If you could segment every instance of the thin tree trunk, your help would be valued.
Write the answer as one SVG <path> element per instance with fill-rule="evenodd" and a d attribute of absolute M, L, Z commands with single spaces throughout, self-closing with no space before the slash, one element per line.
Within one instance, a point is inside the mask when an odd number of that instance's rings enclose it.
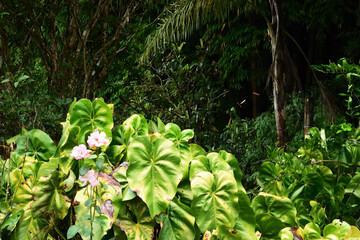
<path fill-rule="evenodd" d="M 285 87 L 286 79 L 284 59 L 285 55 L 286 47 L 283 39 L 284 33 L 283 29 L 282 16 L 280 11 L 281 5 L 281 0 L 269 0 L 272 16 L 271 28 L 269 29 L 269 33 L 271 38 L 272 54 L 272 60 L 271 75 L 273 83 L 273 87 L 274 107 L 276 124 L 277 134 L 278 147 L 285 148 L 286 138 L 287 140 L 286 123 L 286 106 Z"/>

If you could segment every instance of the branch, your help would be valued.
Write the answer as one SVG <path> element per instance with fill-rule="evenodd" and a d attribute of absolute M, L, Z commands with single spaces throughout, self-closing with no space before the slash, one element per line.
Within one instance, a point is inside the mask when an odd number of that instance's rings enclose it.
<path fill-rule="evenodd" d="M 353 167 L 357 168 L 360 167 L 360 165 L 354 164 L 350 164 L 334 160 L 321 160 L 317 161 L 314 159 L 312 159 L 311 164 L 312 166 L 316 164 L 319 164 L 323 162 L 330 162 L 344 165 L 349 167 Z"/>

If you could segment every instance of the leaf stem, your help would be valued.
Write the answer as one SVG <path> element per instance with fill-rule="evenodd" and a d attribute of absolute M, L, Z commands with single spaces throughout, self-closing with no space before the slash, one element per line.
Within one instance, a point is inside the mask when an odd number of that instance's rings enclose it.
<path fill-rule="evenodd" d="M 12 201 L 10 207 L 12 209 L 14 201 L 16 194 L 17 191 L 21 183 L 21 182 L 23 175 L 24 169 L 26 158 L 28 147 L 28 142 L 29 138 L 27 136 L 26 140 L 25 149 L 25 153 L 23 158 L 23 162 L 21 171 L 20 178 L 17 185 L 15 190 L 14 191 Z M 10 170 L 10 160 L 9 162 L 9 172 Z"/>

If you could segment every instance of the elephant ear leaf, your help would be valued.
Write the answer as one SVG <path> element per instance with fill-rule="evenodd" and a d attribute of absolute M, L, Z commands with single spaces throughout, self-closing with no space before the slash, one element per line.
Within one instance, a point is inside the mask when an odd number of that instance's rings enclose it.
<path fill-rule="evenodd" d="M 32 190 L 34 197 L 34 203 L 30 206 L 33 213 L 33 217 L 37 218 L 43 214 L 54 213 L 54 218 L 63 219 L 67 214 L 69 208 L 71 204 L 71 200 L 67 196 L 63 195 L 63 185 L 60 180 L 59 175 L 60 175 L 58 171 L 54 171 L 51 175 L 47 176 L 41 176 L 38 181 L 34 186 Z M 43 217 L 49 217 L 44 215 Z"/>
<path fill-rule="evenodd" d="M 286 225 L 290 227 L 297 226 L 296 219 L 296 209 L 292 202 L 289 198 L 283 197 L 278 196 L 261 192 L 257 197 L 255 197 L 252 203 L 252 207 L 256 215 L 261 214 L 269 213 L 276 218 Z"/>
<path fill-rule="evenodd" d="M 138 198 L 137 198 L 131 202 L 131 206 L 129 203 L 129 208 L 127 214 L 120 216 L 120 218 L 115 221 L 115 224 L 120 227 L 121 230 L 125 232 L 128 240 L 151 240 L 153 237 L 155 222 L 150 216 L 149 210 L 145 204 Z M 133 215 L 136 219 L 134 222 Z"/>
<path fill-rule="evenodd" d="M 159 240 L 176 240 L 180 239 L 185 240 L 193 240 L 195 237 L 195 231 L 194 227 L 195 219 L 190 213 L 190 208 L 180 202 L 175 198 L 170 203 L 168 207 L 167 214 L 163 213 L 160 214 L 159 218 L 162 223 L 162 226 L 159 237 Z M 183 233 L 186 232 L 186 234 Z"/>
<path fill-rule="evenodd" d="M 209 172 L 200 172 L 191 180 L 191 188 L 194 195 L 194 199 L 192 203 L 192 209 L 199 227 L 202 232 L 209 230 L 211 231 L 215 229 L 220 225 L 225 225 L 231 228 L 234 227 L 239 211 L 237 192 L 237 184 L 232 174 L 225 171 L 217 171 L 212 174 Z"/>
<path fill-rule="evenodd" d="M 56 153 L 56 148 L 55 144 L 52 140 L 47 134 L 42 131 L 37 129 L 30 130 L 25 136 L 20 136 L 16 139 L 16 143 L 17 147 L 16 151 L 19 155 L 24 156 L 30 156 L 35 158 L 41 161 L 47 161 Z"/>
<path fill-rule="evenodd" d="M 161 212 L 166 210 L 169 203 L 175 195 L 177 190 L 177 186 L 182 178 L 182 174 L 179 170 L 180 164 L 180 158 L 178 150 L 171 141 L 163 138 L 159 138 L 152 142 L 148 136 L 140 136 L 132 140 L 128 152 L 129 166 L 127 170 L 127 178 L 130 187 L 146 204 L 149 208 L 151 216 L 152 217 Z"/>
<path fill-rule="evenodd" d="M 113 128 L 113 124 L 112 109 L 100 99 L 96 99 L 92 102 L 87 99 L 82 99 L 76 102 L 70 114 L 70 123 L 71 127 L 76 126 L 80 127 L 79 139 L 79 143 L 85 143 L 86 141 L 85 137 L 96 129 L 97 129 L 101 132 L 105 132 L 106 136 L 111 139 L 112 135 L 111 130 Z"/>
<path fill-rule="evenodd" d="M 47 225 L 48 221 L 43 221 L 39 218 L 35 218 L 32 211 L 31 206 L 34 202 L 32 191 L 34 179 L 31 176 L 27 181 L 23 182 L 19 187 L 14 197 L 14 204 L 19 208 L 23 210 L 23 213 L 18 220 L 18 221 L 10 236 L 12 240 L 23 239 L 45 239 L 45 233 L 49 231 L 51 226 Z"/>

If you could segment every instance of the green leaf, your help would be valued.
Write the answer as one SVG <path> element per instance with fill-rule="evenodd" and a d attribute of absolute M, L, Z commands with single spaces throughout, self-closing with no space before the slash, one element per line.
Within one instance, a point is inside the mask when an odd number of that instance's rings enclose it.
<path fill-rule="evenodd" d="M 153 237 L 154 228 L 155 224 L 150 216 L 149 211 L 146 205 L 137 197 L 129 206 L 129 211 L 131 211 L 135 217 L 134 221 L 129 212 L 125 215 L 120 215 L 118 220 L 114 223 L 120 227 L 122 231 L 124 231 L 126 235 L 128 240 L 151 240 Z"/>
<path fill-rule="evenodd" d="M 96 212 L 101 215 L 101 210 L 99 206 L 97 205 L 94 206 Z M 103 223 L 104 223 L 104 222 L 103 221 Z"/>
<path fill-rule="evenodd" d="M 348 193 L 353 194 L 357 197 L 360 198 L 360 172 L 357 172 L 353 177 L 349 183 L 346 187 L 345 189 L 345 193 Z"/>
<path fill-rule="evenodd" d="M 190 169 L 189 178 L 189 179 L 193 179 L 195 176 L 197 174 L 204 171 L 213 172 L 220 171 L 225 171 L 232 174 L 233 176 L 233 172 L 231 167 L 218 153 L 212 152 L 214 153 L 209 153 L 206 157 L 201 155 L 192 160 Z"/>
<path fill-rule="evenodd" d="M 92 204 L 92 199 L 91 198 L 87 200 L 86 200 L 84 204 L 86 207 L 90 207 Z"/>
<path fill-rule="evenodd" d="M 178 186 L 177 192 L 177 196 L 179 197 L 181 202 L 185 204 L 190 206 L 193 199 L 193 194 L 191 190 L 190 181 L 187 179 L 183 180 L 182 180 Z"/>
<path fill-rule="evenodd" d="M 294 238 L 294 237 L 291 231 L 290 230 L 289 226 L 288 228 L 285 228 L 280 231 L 278 236 L 279 236 L 281 240 L 293 240 Z"/>
<path fill-rule="evenodd" d="M 19 155 L 24 156 L 26 152 L 26 156 L 31 156 L 39 160 L 44 161 L 49 161 L 50 157 L 51 157 L 55 154 L 56 148 L 55 144 L 52 140 L 47 134 L 40 130 L 36 129 L 29 131 L 26 135 L 26 136 L 19 137 L 16 139 L 16 143 L 17 147 L 16 151 Z"/>
<path fill-rule="evenodd" d="M 291 200 L 285 197 L 281 197 L 261 192 L 259 195 L 254 198 L 251 205 L 254 210 L 255 214 L 258 215 L 264 213 L 269 213 L 287 226 L 297 226 L 296 219 L 296 209 L 292 203 Z"/>
<path fill-rule="evenodd" d="M 243 191 L 245 194 L 246 192 L 241 182 L 242 178 L 242 173 L 240 169 L 238 161 L 234 156 L 233 154 L 227 152 L 222 150 L 222 151 L 218 152 L 222 159 L 223 159 L 229 164 L 232 169 L 234 176 L 237 182 L 238 190 L 239 191 Z"/>
<path fill-rule="evenodd" d="M 113 123 L 112 110 L 100 99 L 95 99 L 92 103 L 87 99 L 82 99 L 76 102 L 70 114 L 70 124 L 72 127 L 76 126 L 80 127 L 79 139 L 79 143 L 86 144 L 86 140 L 88 140 L 84 138 L 91 133 L 96 129 L 100 132 L 105 132 L 107 139 L 112 137 L 111 129 L 113 128 Z"/>
<path fill-rule="evenodd" d="M 70 169 L 70 173 L 68 177 L 64 182 L 64 187 L 65 185 L 64 191 L 66 192 L 70 191 L 73 187 L 76 179 L 76 177 L 73 171 L 71 170 Z"/>
<path fill-rule="evenodd" d="M 310 222 L 312 223 L 308 223 L 304 228 L 304 235 L 305 239 L 314 240 L 322 239 L 321 235 L 321 231 L 318 225 L 314 223 Z"/>
<path fill-rule="evenodd" d="M 191 188 L 194 195 L 194 199 L 192 203 L 192 211 L 196 217 L 196 221 L 201 231 L 204 232 L 207 230 L 213 231 L 219 225 L 225 225 L 231 227 L 235 225 L 236 218 L 239 212 L 237 192 L 237 184 L 232 174 L 225 171 L 217 171 L 213 174 L 206 172 L 200 172 L 191 180 Z"/>
<path fill-rule="evenodd" d="M 71 239 L 72 238 L 79 232 L 81 228 L 79 226 L 73 225 L 71 226 L 70 227 L 67 232 L 67 239 Z"/>
<path fill-rule="evenodd" d="M 164 137 L 174 142 L 179 141 L 181 138 L 181 130 L 179 126 L 173 123 L 167 123 L 165 127 L 165 133 Z"/>
<path fill-rule="evenodd" d="M 181 130 L 180 138 L 182 141 L 186 141 L 186 142 L 193 138 L 194 136 L 194 131 L 190 129 L 186 129 L 182 131 Z"/>
<path fill-rule="evenodd" d="M 20 81 L 19 82 L 27 79 L 31 77 L 27 76 L 28 75 L 22 75 L 16 79 L 18 80 L 16 81 Z"/>
<path fill-rule="evenodd" d="M 167 214 L 161 212 L 159 219 L 163 222 L 163 226 L 160 231 L 159 240 L 193 240 L 195 237 L 195 228 L 194 230 L 195 218 L 190 214 L 190 210 L 188 207 L 181 203 L 175 198 L 170 203 L 168 207 Z"/>
<path fill-rule="evenodd" d="M 282 222 L 277 218 L 267 213 L 256 214 L 256 221 L 257 225 L 259 228 L 259 230 L 262 234 L 263 239 L 276 239 L 280 231 L 284 228 L 285 228 L 285 224 Z"/>
<path fill-rule="evenodd" d="M 342 223 L 339 219 L 335 219 L 332 223 L 324 227 L 323 233 L 324 237 L 332 239 L 335 239 L 331 236 L 335 236 L 339 238 L 337 239 L 344 239 L 346 235 L 348 235 L 350 231 L 351 227 L 349 224 L 344 221 Z"/>
<path fill-rule="evenodd" d="M 124 162 L 118 166 L 111 174 L 121 185 L 127 184 L 126 171 L 127 171 L 129 162 Z"/>
<path fill-rule="evenodd" d="M 45 235 L 44 231 L 50 231 L 50 226 L 46 224 L 39 218 L 35 218 L 33 214 L 39 214 L 39 212 L 33 212 L 32 205 L 34 202 L 34 197 L 32 193 L 34 178 L 30 177 L 29 179 L 20 185 L 14 197 L 14 203 L 17 207 L 22 209 L 24 212 L 20 218 L 15 228 L 11 234 L 11 239 L 15 240 L 20 239 L 33 239 L 35 238 L 44 239 Z M 49 220 L 49 214 L 47 217 L 47 223 Z"/>
<path fill-rule="evenodd" d="M 31 210 L 33 211 L 33 217 L 37 217 L 41 215 L 41 216 L 48 217 L 46 214 L 53 213 L 55 218 L 62 219 L 66 216 L 69 208 L 71 204 L 71 200 L 67 196 L 63 195 L 63 187 L 62 183 L 59 178 L 59 171 L 55 171 L 49 176 L 44 176 L 40 177 L 38 182 L 34 186 L 32 190 L 33 194 L 34 202 L 31 206 Z"/>
<path fill-rule="evenodd" d="M 234 240 L 240 240 L 245 239 L 240 233 L 235 230 L 234 230 L 229 227 L 222 225 L 217 227 L 217 231 L 219 239 Z"/>
<path fill-rule="evenodd" d="M 131 190 L 129 186 L 128 186 L 124 189 L 123 196 L 124 194 L 123 201 L 128 201 L 133 199 L 137 196 L 136 193 L 135 193 Z"/>
<path fill-rule="evenodd" d="M 324 183 L 323 179 L 320 174 L 316 172 L 313 172 L 306 175 L 306 177 L 304 190 L 304 194 L 307 199 L 314 199 L 316 195 L 317 195 L 322 191 L 324 187 Z"/>
<path fill-rule="evenodd" d="M 96 163 L 95 163 L 98 169 L 101 170 L 102 170 L 104 164 L 104 160 L 105 160 L 103 155 L 100 155 L 96 161 Z"/>
<path fill-rule="evenodd" d="M 278 177 L 279 173 L 279 170 L 277 166 L 270 162 L 266 162 L 261 165 L 259 173 L 259 180 L 264 184 L 268 182 L 270 182 L 274 180 Z"/>
<path fill-rule="evenodd" d="M 124 121 L 123 125 L 126 126 L 131 126 L 134 131 L 134 135 L 136 136 L 140 136 L 147 135 L 148 133 L 148 126 L 147 121 L 143 115 L 139 114 L 135 114 L 133 115 Z"/>
<path fill-rule="evenodd" d="M 149 132 L 152 133 L 156 133 L 154 132 L 161 133 L 159 134 L 165 133 L 165 125 L 161 120 L 161 119 L 157 117 L 156 119 L 157 123 L 153 122 L 155 121 L 150 120 L 148 124 L 149 128 Z"/>
<path fill-rule="evenodd" d="M 122 159 L 124 155 L 124 151 L 126 148 L 126 146 L 124 145 L 111 145 L 113 146 L 109 146 L 106 151 L 106 155 L 107 155 L 112 163 L 117 166 L 120 162 Z"/>
<path fill-rule="evenodd" d="M 112 144 L 115 145 L 123 145 L 127 147 L 129 146 L 131 139 L 135 132 L 135 131 L 132 126 L 128 125 L 120 125 L 120 126 L 116 128 L 113 134 L 113 139 Z"/>
<path fill-rule="evenodd" d="M 59 165 L 53 162 L 44 162 L 46 163 L 42 163 L 39 170 L 38 171 L 38 177 L 43 176 L 47 176 L 51 174 L 51 173 L 57 169 L 58 166 Z"/>
<path fill-rule="evenodd" d="M 80 176 L 84 176 L 91 168 L 91 166 L 86 165 L 81 167 L 79 172 Z"/>
<path fill-rule="evenodd" d="M 238 191 L 238 196 L 239 214 L 236 220 L 236 223 L 234 229 L 244 238 L 242 239 L 251 240 L 256 240 L 255 236 L 255 232 L 256 222 L 254 210 L 252 208 L 250 204 L 250 201 L 247 195 L 242 191 Z"/>
<path fill-rule="evenodd" d="M 360 230 L 355 226 L 351 226 L 350 231 L 348 235 L 346 235 L 345 240 L 356 240 L 360 239 Z"/>
<path fill-rule="evenodd" d="M 8 216 L 2 224 L 1 227 L 2 231 L 5 228 L 7 228 L 7 230 L 12 231 L 16 226 L 19 220 L 22 216 L 24 214 L 24 210 L 15 210 Z"/>
<path fill-rule="evenodd" d="M 183 174 L 179 171 L 180 161 L 179 153 L 172 142 L 163 138 L 158 138 L 153 144 L 147 136 L 141 136 L 132 140 L 128 152 L 129 166 L 127 170 L 127 179 L 131 188 L 148 206 L 152 217 L 161 212 L 166 210 L 169 203 L 175 195 L 177 187 Z"/>

